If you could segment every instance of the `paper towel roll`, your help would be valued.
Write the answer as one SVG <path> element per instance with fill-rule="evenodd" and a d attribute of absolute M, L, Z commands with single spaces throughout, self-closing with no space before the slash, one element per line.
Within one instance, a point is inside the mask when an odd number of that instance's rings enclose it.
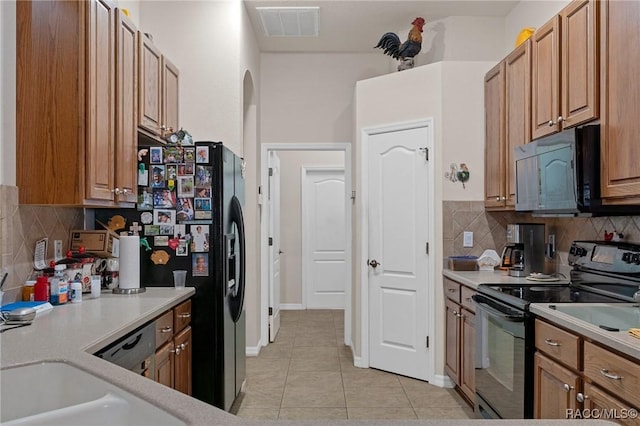
<path fill-rule="evenodd" d="M 120 236 L 119 284 L 119 288 L 124 289 L 129 289 L 140 288 L 140 245 L 139 236 Z"/>

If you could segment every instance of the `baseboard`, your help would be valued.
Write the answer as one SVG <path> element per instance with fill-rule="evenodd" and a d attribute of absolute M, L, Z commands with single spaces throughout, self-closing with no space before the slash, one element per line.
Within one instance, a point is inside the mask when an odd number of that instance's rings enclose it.
<path fill-rule="evenodd" d="M 443 388 L 454 388 L 455 384 L 448 375 L 444 374 L 446 375 L 434 375 L 434 376 L 433 380 L 429 382 L 436 386 Z"/>
<path fill-rule="evenodd" d="M 301 304 L 280 304 L 280 309 L 283 310 L 303 310 L 306 308 Z"/>
<path fill-rule="evenodd" d="M 246 356 L 249 357 L 256 357 L 259 355 L 260 351 L 263 346 L 261 339 L 256 346 L 247 346 L 246 349 Z"/>

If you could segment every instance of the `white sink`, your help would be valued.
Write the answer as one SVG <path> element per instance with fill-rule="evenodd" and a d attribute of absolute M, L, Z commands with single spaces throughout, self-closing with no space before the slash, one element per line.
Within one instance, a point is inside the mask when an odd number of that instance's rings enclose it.
<path fill-rule="evenodd" d="M 129 424 L 144 425 L 185 425 L 184 422 L 134 395 L 75 366 L 62 362 L 45 362 L 0 370 L 0 424 L 5 425 L 49 425 L 53 424 L 78 425 L 122 425 Z"/>
<path fill-rule="evenodd" d="M 558 311 L 594 325 L 612 328 L 621 331 L 625 331 L 631 328 L 640 328 L 640 308 L 636 305 L 601 305 L 591 306 L 568 304 L 557 304 L 555 309 Z"/>

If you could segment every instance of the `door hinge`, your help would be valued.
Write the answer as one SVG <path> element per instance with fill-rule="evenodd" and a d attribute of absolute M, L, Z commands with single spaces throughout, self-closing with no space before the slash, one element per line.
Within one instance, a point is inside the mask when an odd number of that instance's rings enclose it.
<path fill-rule="evenodd" d="M 426 254 L 429 254 L 429 242 L 426 242 Z"/>
<path fill-rule="evenodd" d="M 269 307 L 269 314 L 270 316 L 273 315 L 273 308 L 271 307 Z"/>
<path fill-rule="evenodd" d="M 268 244 L 269 246 L 273 246 L 273 239 L 274 238 L 270 237 L 268 239 Z"/>
<path fill-rule="evenodd" d="M 268 170 L 268 174 L 270 177 L 273 176 L 273 168 L 270 167 Z"/>
<path fill-rule="evenodd" d="M 426 348 L 429 348 L 429 336 L 426 336 Z"/>

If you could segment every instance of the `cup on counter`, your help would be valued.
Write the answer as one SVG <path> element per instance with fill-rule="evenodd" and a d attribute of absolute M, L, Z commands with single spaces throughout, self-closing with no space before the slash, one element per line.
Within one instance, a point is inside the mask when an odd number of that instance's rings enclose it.
<path fill-rule="evenodd" d="M 91 278 L 91 298 L 96 298 L 100 297 L 101 291 L 101 284 L 102 280 L 101 276 L 97 275 L 92 275 Z"/>
<path fill-rule="evenodd" d="M 187 271 L 185 270 L 175 270 L 174 272 L 173 270 L 174 282 L 174 286 L 179 289 L 184 288 L 186 284 L 186 279 Z"/>

